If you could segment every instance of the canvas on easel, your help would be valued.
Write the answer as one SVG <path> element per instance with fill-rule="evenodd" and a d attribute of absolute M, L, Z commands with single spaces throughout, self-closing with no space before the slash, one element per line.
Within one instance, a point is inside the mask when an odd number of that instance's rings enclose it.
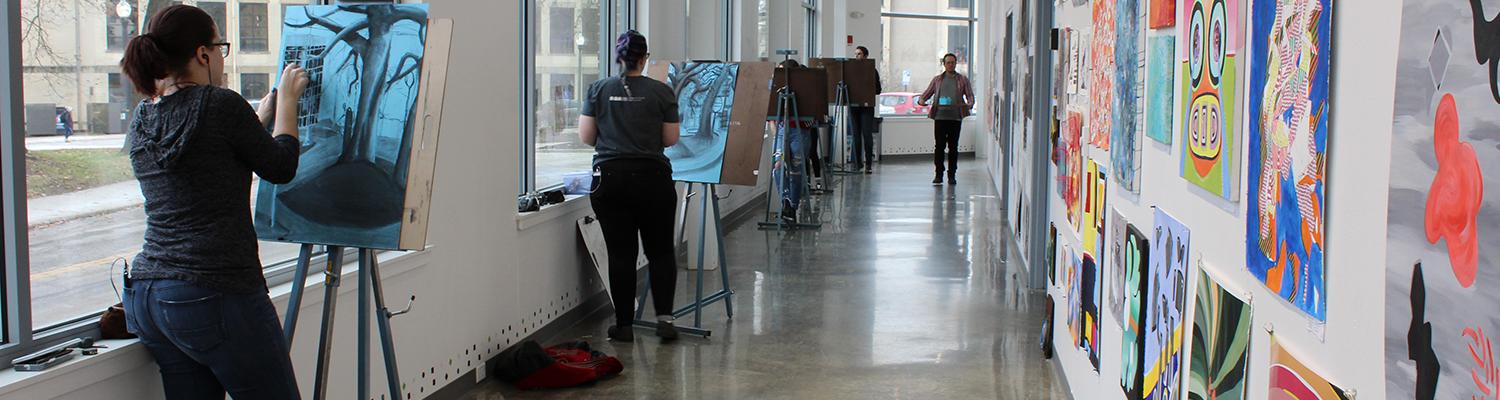
<path fill-rule="evenodd" d="M 773 65 L 763 62 L 725 63 L 711 62 L 651 62 L 646 69 L 646 76 L 671 86 L 678 99 L 678 108 L 681 118 L 679 143 L 666 149 L 665 153 L 671 161 L 674 180 L 684 182 L 752 186 L 756 184 L 762 146 L 765 116 L 759 102 L 769 95 L 768 83 Z"/>
<path fill-rule="evenodd" d="M 784 88 L 789 86 L 795 95 L 797 104 L 796 113 L 799 118 L 822 119 L 828 115 L 828 106 L 830 99 L 827 88 L 829 78 L 826 70 L 817 68 L 797 67 L 775 67 L 768 99 L 768 118 L 774 120 L 778 115 L 778 93 Z"/>
<path fill-rule="evenodd" d="M 809 61 L 809 65 L 816 69 L 823 69 L 827 75 L 827 95 L 829 101 L 836 101 L 838 84 L 842 81 L 846 86 L 847 105 L 853 106 L 870 107 L 876 104 L 879 89 L 877 75 L 874 60 L 867 59 L 821 58 L 814 58 Z"/>
<path fill-rule="evenodd" d="M 301 153 L 296 179 L 286 184 L 261 183 L 256 200 L 255 225 L 258 237 L 265 240 L 382 249 L 417 250 L 424 249 L 452 24 L 451 20 L 428 20 L 427 5 L 390 5 L 289 6 L 284 19 L 281 64 L 297 62 L 309 72 L 310 84 L 298 103 Z"/>

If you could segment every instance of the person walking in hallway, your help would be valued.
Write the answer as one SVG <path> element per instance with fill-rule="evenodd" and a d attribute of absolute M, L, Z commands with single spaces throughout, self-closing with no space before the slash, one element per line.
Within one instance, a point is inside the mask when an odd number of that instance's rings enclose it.
<path fill-rule="evenodd" d="M 853 152 L 852 156 L 855 170 L 863 169 L 866 174 L 873 174 L 874 144 L 873 138 L 874 124 L 874 105 L 863 105 L 861 106 L 850 106 L 850 127 L 853 137 Z M 859 60 L 869 59 L 869 50 L 864 46 L 857 46 L 855 52 L 855 58 Z M 877 70 L 875 80 L 875 93 L 879 94 L 883 87 Z"/>
<path fill-rule="evenodd" d="M 593 161 L 594 174 L 590 202 L 602 229 L 607 250 L 611 295 L 615 311 L 615 325 L 607 329 L 609 339 L 624 342 L 633 341 L 634 303 L 636 295 L 636 259 L 642 247 L 649 263 L 650 282 L 656 315 L 656 334 L 664 340 L 675 340 L 679 334 L 673 324 L 672 305 L 677 273 L 673 238 L 677 193 L 672 177 L 672 166 L 663 149 L 678 142 L 680 118 L 676 94 L 670 86 L 642 75 L 649 55 L 646 37 L 631 29 L 617 38 L 614 54 L 624 70 L 623 76 L 601 79 L 591 84 L 579 118 L 578 134 L 582 142 L 597 149 Z"/>
<path fill-rule="evenodd" d="M 934 160 L 936 171 L 932 184 L 940 186 L 945 171 L 943 163 L 946 152 L 948 184 L 956 184 L 956 174 L 958 154 L 958 145 L 963 119 L 968 116 L 974 102 L 974 97 L 968 79 L 963 75 L 956 72 L 957 58 L 954 54 L 948 53 L 942 59 L 944 71 L 932 79 L 928 86 L 918 99 L 918 105 L 931 105 L 930 99 L 937 97 L 936 104 L 929 108 L 928 117 L 934 120 L 934 135 L 935 143 Z"/>

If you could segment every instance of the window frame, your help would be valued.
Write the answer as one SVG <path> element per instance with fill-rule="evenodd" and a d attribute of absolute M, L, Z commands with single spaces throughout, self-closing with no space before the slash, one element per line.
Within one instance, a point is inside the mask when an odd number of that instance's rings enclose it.
<path fill-rule="evenodd" d="M 267 54 L 271 52 L 270 42 L 271 38 L 270 32 L 272 23 L 269 4 L 265 2 L 247 1 L 240 1 L 236 10 L 236 36 L 240 42 L 234 45 L 235 51 L 250 54 Z M 262 28 L 257 39 L 264 41 L 258 46 L 250 46 L 250 42 L 247 38 L 246 9 L 256 7 L 260 8 L 265 24 Z M 323 4 L 320 2 L 308 4 Z"/>
<path fill-rule="evenodd" d="M 978 20 L 975 8 L 971 0 L 967 11 L 968 17 L 936 14 L 900 12 L 887 11 L 883 8 L 881 13 L 882 21 L 882 30 L 889 29 L 889 25 L 883 19 L 933 20 L 950 22 L 945 25 L 945 30 L 955 25 L 968 24 L 967 45 L 964 47 L 968 50 L 965 76 L 975 82 L 974 66 L 978 61 L 974 54 L 974 45 L 976 31 L 975 27 Z M 878 117 L 894 119 L 909 119 L 926 118 L 922 115 L 890 114 L 892 115 L 877 115 Z M 976 103 L 982 100 L 976 97 Z"/>
<path fill-rule="evenodd" d="M 33 326 L 31 292 L 29 229 L 29 210 L 26 195 L 26 174 L 23 81 L 20 2 L 0 2 L 0 16 L 8 21 L 0 31 L 0 52 L 5 62 L 0 65 L 0 147 L 0 208 L 0 234 L 3 238 L 3 245 L 0 249 L 0 320 L 0 369 L 9 369 L 13 359 L 78 337 L 99 337 L 97 320 L 104 310 L 75 317 L 64 322 L 42 327 Z M 268 286 L 273 287 L 290 283 L 298 260 L 294 257 L 265 264 L 263 270 Z M 327 257 L 322 246 L 316 246 L 309 264 L 310 268 L 327 261 Z M 312 0 L 298 5 L 332 5 L 332 0 Z M 267 52 L 271 51 L 269 32 L 271 21 L 267 4 Z M 352 259 L 355 249 L 345 249 L 346 258 Z"/>
<path fill-rule="evenodd" d="M 536 176 L 536 140 L 538 120 L 535 107 L 541 90 L 551 90 L 540 85 L 536 57 L 542 49 L 541 36 L 538 24 L 538 14 L 543 12 L 534 0 L 522 0 L 517 5 L 524 22 L 517 27 L 520 40 L 519 58 L 521 66 L 518 78 L 521 102 L 518 106 L 519 151 L 518 164 L 519 176 L 517 198 L 562 187 L 563 182 L 555 182 L 539 187 Z M 637 0 L 599 0 L 599 22 L 597 55 L 600 61 L 599 76 L 611 76 L 619 73 L 619 69 L 612 61 L 611 46 L 601 45 L 613 42 L 616 35 L 630 29 L 637 29 L 638 13 Z M 584 87 L 574 87 L 574 98 L 580 97 Z M 576 20 L 579 8 L 574 8 Z"/>

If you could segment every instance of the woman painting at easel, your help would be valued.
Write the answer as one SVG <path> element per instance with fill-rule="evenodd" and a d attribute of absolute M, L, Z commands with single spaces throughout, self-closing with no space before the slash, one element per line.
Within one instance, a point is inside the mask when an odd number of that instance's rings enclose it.
<path fill-rule="evenodd" d="M 149 22 L 150 31 L 129 41 L 121 67 L 139 93 L 146 97 L 137 108 L 128 145 L 132 166 L 142 189 L 147 224 L 143 248 L 130 268 L 123 300 L 128 330 L 139 337 L 159 366 L 165 394 L 168 399 L 224 398 L 226 392 L 235 399 L 298 399 L 299 394 L 280 320 L 267 292 L 249 205 L 252 173 L 274 183 L 288 183 L 297 171 L 299 153 L 297 100 L 308 83 L 308 75 L 293 63 L 283 71 L 279 88 L 263 99 L 257 112 L 239 94 L 221 87 L 230 43 L 223 42 L 210 15 L 195 7 L 175 4 L 156 13 Z"/>
<path fill-rule="evenodd" d="M 606 330 L 610 340 L 625 342 L 633 341 L 634 304 L 636 293 L 636 262 L 641 245 L 649 262 L 650 282 L 656 317 L 656 334 L 666 341 L 678 338 L 672 314 L 677 272 L 673 239 L 677 195 L 670 162 L 663 150 L 679 141 L 679 119 L 676 95 L 671 87 L 643 75 L 649 53 L 645 37 L 632 29 L 618 36 L 614 53 L 624 72 L 622 76 L 603 79 L 590 84 L 578 124 L 581 142 L 595 147 L 593 189 L 589 199 L 599 221 L 606 243 L 611 294 L 616 316 L 614 325 Z"/>

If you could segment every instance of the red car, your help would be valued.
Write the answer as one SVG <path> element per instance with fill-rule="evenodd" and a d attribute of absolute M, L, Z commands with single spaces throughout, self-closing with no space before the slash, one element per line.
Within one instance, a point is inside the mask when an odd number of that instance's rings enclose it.
<path fill-rule="evenodd" d="M 921 93 L 905 92 L 889 92 L 878 95 L 879 108 L 878 110 L 880 115 L 927 115 L 929 106 L 917 105 Z"/>

